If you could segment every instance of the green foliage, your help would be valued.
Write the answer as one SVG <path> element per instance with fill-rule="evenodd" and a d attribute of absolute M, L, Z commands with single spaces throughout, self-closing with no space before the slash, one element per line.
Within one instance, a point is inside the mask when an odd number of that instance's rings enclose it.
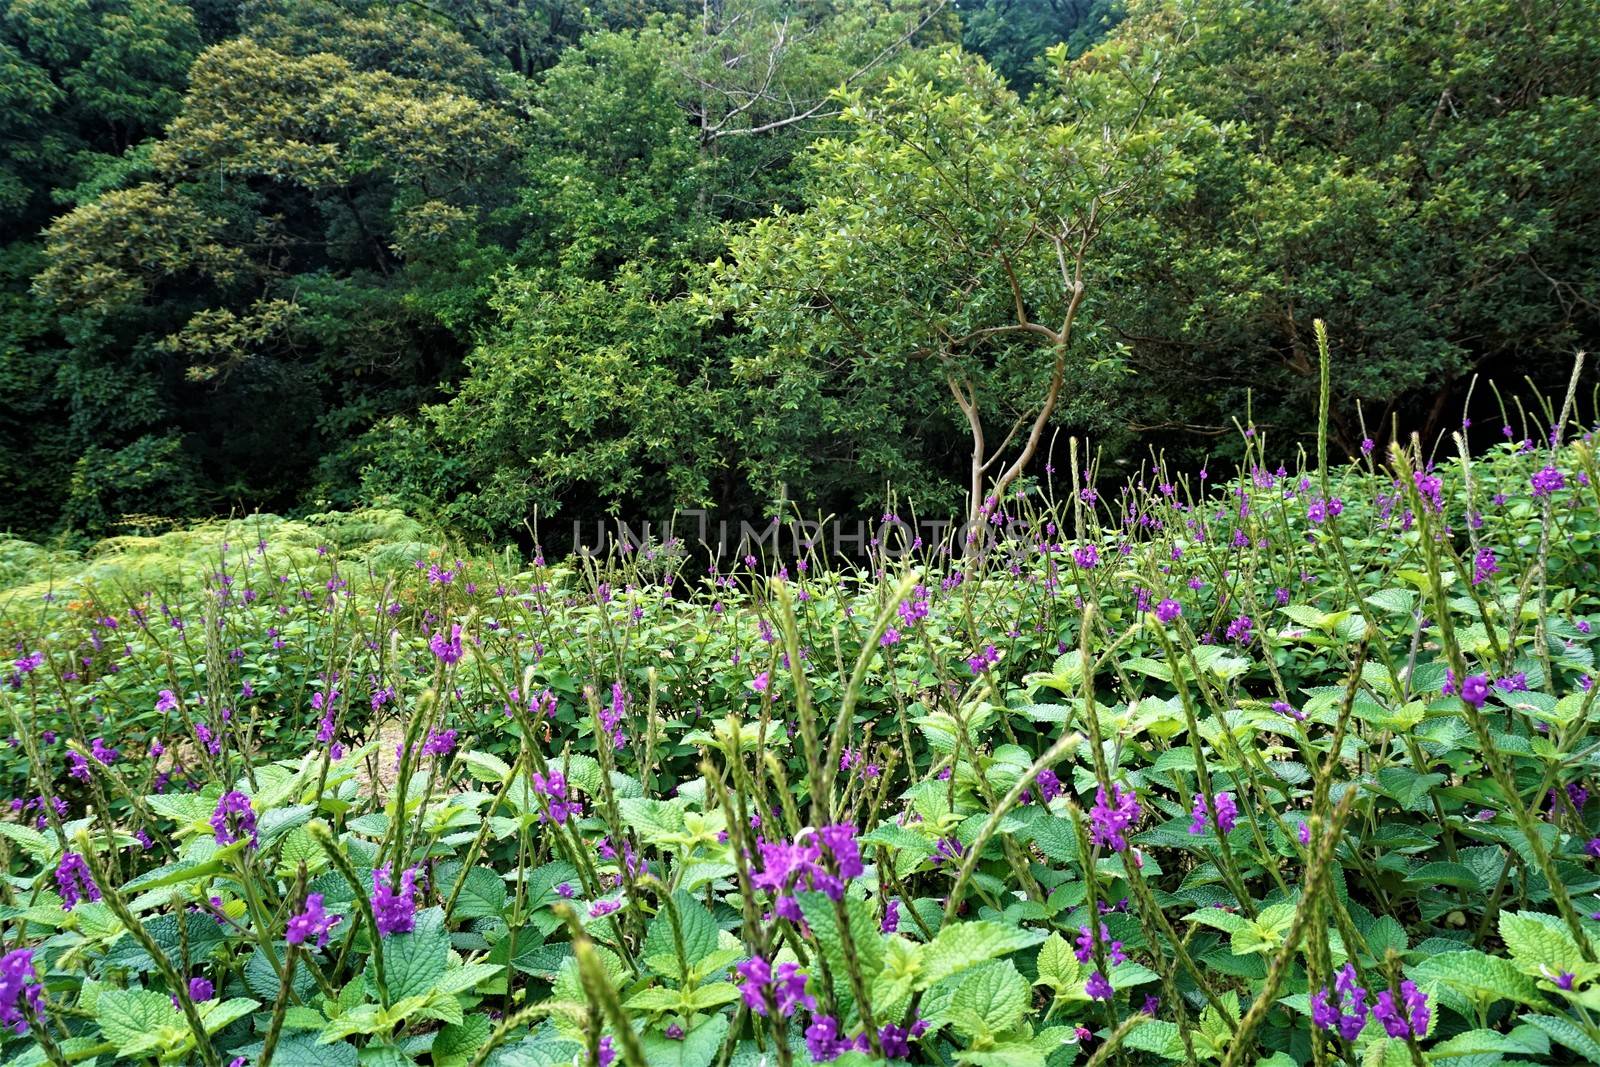
<path fill-rule="evenodd" d="M 877 510 L 886 496 L 947 515 L 1064 463 L 1051 443 L 1092 436 L 1113 462 L 1155 443 L 1197 460 L 1240 411 L 1259 425 L 1306 430 L 1318 383 L 1309 322 L 1324 319 L 1334 343 L 1334 446 L 1416 429 L 1431 437 L 1473 373 L 1560 389 L 1572 350 L 1595 347 L 1596 67 L 1595 22 L 1575 3 L 1173 0 L 723 0 L 429 0 L 16 0 L 0 12 L 0 463 L 12 476 L 0 501 L 0 528 L 77 541 L 162 518 L 397 503 L 484 539 L 512 535 L 535 508 L 562 521 L 713 505 L 728 512 Z M 1500 413 L 1481 389 L 1469 414 L 1483 426 Z"/>
<path fill-rule="evenodd" d="M 1193 196 L 1113 239 L 1122 308 L 1116 324 L 1130 346 L 1142 426 L 1221 427 L 1253 388 L 1258 420 L 1303 427 L 1318 385 L 1311 320 L 1323 318 L 1334 341 L 1336 443 L 1353 450 L 1364 435 L 1351 417 L 1354 400 L 1365 402 L 1369 430 L 1386 428 L 1391 414 L 1419 404 L 1425 436 L 1439 428 L 1445 402 L 1472 371 L 1531 373 L 1548 387 L 1564 384 L 1568 356 L 1596 337 L 1596 263 L 1581 235 L 1600 209 L 1595 155 L 1584 147 L 1600 135 L 1594 19 L 1565 3 L 1518 5 L 1492 0 L 1404 4 L 1324 2 L 1244 5 L 1221 0 L 1195 5 L 1136 3 L 1115 36 L 1132 46 L 1163 53 L 1171 99 L 1204 114 L 1229 132 L 1195 160 Z"/>
<path fill-rule="evenodd" d="M 1120 0 L 964 0 L 959 5 L 963 47 L 986 58 L 1011 87 L 1021 93 L 1048 79 L 1045 55 L 1054 45 L 1066 44 L 1069 54 L 1077 57 L 1104 37 L 1122 16 Z"/>
<path fill-rule="evenodd" d="M 853 407 L 859 379 L 870 399 L 876 382 L 923 383 L 956 399 L 948 422 L 967 426 L 973 446 L 967 498 L 975 510 L 992 485 L 1001 495 L 1038 447 L 1044 428 L 1056 414 L 1079 425 L 1096 420 L 1095 385 L 1104 386 L 1116 353 L 1094 328 L 1077 330 L 1077 316 L 1095 282 L 1096 238 L 1119 212 L 1179 197 L 1188 142 L 1204 135 L 1202 124 L 1178 109 L 1156 127 L 1141 121 L 1160 87 L 1153 73 L 1108 56 L 1105 73 L 1071 72 L 1058 52 L 1055 92 L 1023 103 L 985 63 L 948 50 L 902 70 L 875 98 L 851 93 L 844 118 L 849 135 L 820 142 L 812 152 L 808 210 L 758 221 L 737 238 L 717 296 L 749 322 L 763 350 L 740 371 L 753 381 L 776 377 L 779 391 L 812 399 L 828 396 Z M 901 392 L 903 418 L 933 411 L 925 389 Z M 1023 446 L 1015 464 L 1005 449 L 1014 438 Z M 1063 403 L 1062 389 L 1069 377 L 1075 385 Z M 918 460 L 912 453 L 891 474 Z"/>
<path fill-rule="evenodd" d="M 21 804 L 0 826 L 9 883 L 7 980 L 36 986 L 36 1021 L 66 1057 L 227 1063 L 237 1057 L 295 1064 L 582 1063 L 590 1046 L 645 1067 L 751 1063 L 786 1042 L 796 1062 L 872 1063 L 868 1033 L 899 1063 L 1051 1067 L 1067 1054 L 1119 1054 L 1131 1064 L 1254 1062 L 1558 1064 L 1595 1056 L 1600 998 L 1594 669 L 1600 468 L 1590 441 L 1540 448 L 1511 443 L 1423 472 L 1418 451 L 1336 465 L 1267 472 L 1258 431 L 1243 468 L 1205 488 L 1159 466 L 1108 503 L 1027 488 L 993 538 L 962 559 L 930 546 L 900 561 L 881 548 L 864 569 L 835 568 L 816 550 L 713 577 L 671 551 L 560 561 L 452 557 L 393 512 L 250 519 L 109 542 L 81 561 L 16 542 L 0 543 L 0 574 L 32 580 L 0 601 L 0 639 L 16 650 L 2 692 L 18 745 L 0 748 L 0 773 Z M 39 1031 L 4 1029 L 0 1057 L 21 1067 L 45 1063 Z"/>

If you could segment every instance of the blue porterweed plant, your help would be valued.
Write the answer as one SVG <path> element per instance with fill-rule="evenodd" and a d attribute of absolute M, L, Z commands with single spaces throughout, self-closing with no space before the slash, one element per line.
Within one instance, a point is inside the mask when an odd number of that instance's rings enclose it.
<path fill-rule="evenodd" d="M 1570 396 L 1498 447 L 1430 456 L 1416 440 L 1373 444 L 1343 467 L 1318 454 L 1276 458 L 1266 434 L 1246 425 L 1240 469 L 1187 476 L 1154 461 L 1114 492 L 1086 481 L 1087 452 L 1073 442 L 1064 499 L 1047 482 L 988 501 L 977 547 L 876 550 L 866 569 L 832 566 L 816 546 L 699 572 L 686 552 L 655 549 L 530 563 L 366 536 L 380 518 L 245 519 L 145 543 L 171 555 L 160 570 L 118 557 L 4 595 L 4 785 L 0 1054 L 19 1067 L 127 1060 L 286 1067 L 792 1064 L 1461 1063 L 1600 1061 L 1600 811 L 1595 810 L 1594 634 L 1600 495 L 1593 439 Z"/>

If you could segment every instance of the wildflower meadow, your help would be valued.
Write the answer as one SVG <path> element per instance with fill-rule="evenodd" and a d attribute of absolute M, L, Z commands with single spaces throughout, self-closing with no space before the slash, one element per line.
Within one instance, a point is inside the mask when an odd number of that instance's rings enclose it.
<path fill-rule="evenodd" d="M 13 1067 L 128 1061 L 264 1067 L 855 1064 L 1547 1064 L 1600 1061 L 1600 749 L 1593 737 L 1600 483 L 1594 432 L 1573 389 L 1559 408 L 1508 414 L 1501 444 L 1470 454 L 1459 436 L 1278 465 L 1247 423 L 1238 468 L 1174 472 L 1157 459 L 1108 492 L 1075 442 L 1069 468 L 982 504 L 983 530 L 952 546 L 877 537 L 859 566 L 780 539 L 712 565 L 680 538 L 567 557 L 457 552 L 394 513 L 249 518 L 109 544 L 86 559 L 6 544 L 4 788 L 0 1055 Z"/>

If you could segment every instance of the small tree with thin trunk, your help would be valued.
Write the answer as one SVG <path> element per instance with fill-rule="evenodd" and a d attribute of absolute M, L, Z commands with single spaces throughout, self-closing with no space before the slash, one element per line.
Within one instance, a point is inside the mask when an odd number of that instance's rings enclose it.
<path fill-rule="evenodd" d="M 1107 371 L 1108 353 L 1085 335 L 1084 302 L 1096 285 L 1092 252 L 1110 222 L 1181 184 L 1183 145 L 1204 126 L 1186 112 L 1154 118 L 1161 79 L 1135 57 L 1109 48 L 1076 65 L 1057 53 L 1054 89 L 1023 103 L 983 61 L 953 49 L 927 56 L 900 71 L 878 97 L 844 94 L 847 135 L 822 141 L 812 149 L 813 180 L 807 209 L 759 220 L 737 236 L 720 279 L 720 294 L 767 343 L 767 356 L 745 371 L 753 375 L 849 375 L 862 363 L 892 375 L 937 373 L 952 396 L 970 435 L 967 520 L 980 521 L 986 499 L 1003 495 L 1026 470 L 1076 381 Z"/>

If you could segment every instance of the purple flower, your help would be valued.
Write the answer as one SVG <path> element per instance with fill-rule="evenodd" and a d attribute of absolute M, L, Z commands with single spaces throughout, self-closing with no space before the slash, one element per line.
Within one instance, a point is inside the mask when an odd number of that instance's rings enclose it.
<path fill-rule="evenodd" d="M 1091 999 L 1108 1001 L 1112 998 L 1114 990 L 1110 982 L 1100 971 L 1095 970 L 1087 981 L 1085 987 L 1085 992 Z"/>
<path fill-rule="evenodd" d="M 600 721 L 602 729 L 612 740 L 614 749 L 620 749 L 625 745 L 627 738 L 620 725 L 627 707 L 628 695 L 621 681 L 612 684 L 612 699 L 609 707 L 602 706 L 600 710 Z"/>
<path fill-rule="evenodd" d="M 1392 1038 L 1421 1037 L 1425 1035 L 1430 1017 L 1426 994 L 1422 993 L 1410 979 L 1401 982 L 1401 1004 L 1397 1006 L 1393 992 L 1385 989 L 1379 993 L 1372 1011 L 1373 1016 L 1382 1024 L 1386 1033 Z"/>
<path fill-rule="evenodd" d="M 808 1052 L 815 1063 L 831 1062 L 846 1052 L 858 1049 L 865 1050 L 867 1046 L 864 1033 L 854 1040 L 841 1036 L 838 1021 L 829 1015 L 813 1015 L 813 1020 L 804 1033 Z"/>
<path fill-rule="evenodd" d="M 1214 820 L 1220 832 L 1224 833 L 1231 832 L 1237 824 L 1238 810 L 1232 794 L 1226 791 L 1215 794 Z M 1188 829 L 1189 833 L 1195 835 L 1204 833 L 1208 817 L 1213 816 L 1212 808 L 1208 804 L 1205 795 L 1197 792 L 1194 799 L 1191 824 Z"/>
<path fill-rule="evenodd" d="M 225 845 L 248 837 L 252 848 L 257 846 L 259 841 L 256 829 L 256 816 L 248 796 L 238 791 L 230 791 L 220 798 L 210 819 L 214 832 L 215 840 L 218 845 Z"/>
<path fill-rule="evenodd" d="M 1040 792 L 1043 803 L 1048 804 L 1063 791 L 1059 778 L 1054 771 L 1047 768 L 1040 771 L 1035 780 Z"/>
<path fill-rule="evenodd" d="M 416 892 L 420 869 L 414 866 L 402 872 L 398 892 L 391 882 L 391 867 L 387 864 L 372 872 L 374 886 L 371 901 L 374 918 L 380 936 L 386 937 L 391 934 L 411 932 L 415 927 Z"/>
<path fill-rule="evenodd" d="M 1248 615 L 1241 615 L 1228 624 L 1227 634 L 1228 640 L 1239 645 L 1248 645 L 1254 636 L 1255 624 Z"/>
<path fill-rule="evenodd" d="M 1540 498 L 1545 497 L 1564 488 L 1566 484 L 1565 476 L 1559 469 L 1552 465 L 1548 465 L 1533 474 L 1530 480 L 1533 496 Z"/>
<path fill-rule="evenodd" d="M 621 901 L 613 899 L 600 899 L 589 906 L 588 913 L 590 918 L 599 918 L 617 911 L 622 907 Z"/>
<path fill-rule="evenodd" d="M 1346 964 L 1337 975 L 1333 991 L 1325 987 L 1311 997 L 1313 1024 L 1324 1030 L 1336 1029 L 1345 1041 L 1354 1041 L 1364 1027 L 1368 1011 L 1366 1001 L 1368 994 L 1366 989 L 1356 985 L 1356 975 L 1353 965 Z"/>
<path fill-rule="evenodd" d="M 101 737 L 95 737 L 91 743 L 91 756 L 97 761 L 104 765 L 113 764 L 120 755 L 116 749 L 106 746 Z"/>
<path fill-rule="evenodd" d="M 1090 834 L 1092 843 L 1121 851 L 1128 847 L 1125 834 L 1141 818 L 1142 810 L 1132 789 L 1125 792 L 1119 785 L 1112 783 L 1112 796 L 1108 797 L 1103 787 L 1096 790 L 1096 802 L 1090 813 L 1091 828 Z"/>
<path fill-rule="evenodd" d="M 553 770 L 547 775 L 535 773 L 530 778 L 533 790 L 548 799 L 548 814 L 541 813 L 539 821 L 551 821 L 559 825 L 565 823 L 570 816 L 582 814 L 582 803 L 574 799 L 569 800 L 566 780 L 561 773 Z"/>
<path fill-rule="evenodd" d="M 880 933 L 891 934 L 897 931 L 899 923 L 899 913 L 900 903 L 898 899 L 891 898 L 885 904 L 883 917 L 880 923 Z"/>
<path fill-rule="evenodd" d="M 173 691 L 164 689 L 159 692 L 158 700 L 155 705 L 155 711 L 163 713 L 169 712 L 178 709 L 178 700 Z"/>
<path fill-rule="evenodd" d="M 1093 936 L 1089 925 L 1080 926 L 1076 942 L 1075 954 L 1079 962 L 1088 963 L 1093 953 Z M 1121 941 L 1112 941 L 1109 929 L 1102 921 L 1099 931 L 1101 943 L 1107 948 L 1113 964 L 1123 963 L 1127 958 Z"/>
<path fill-rule="evenodd" d="M 1182 607 L 1175 599 L 1165 598 L 1156 605 L 1156 616 L 1164 624 L 1169 624 L 1176 620 L 1182 613 Z"/>
<path fill-rule="evenodd" d="M 442 630 L 435 632 L 430 641 L 430 648 L 436 657 L 446 665 L 453 665 L 461 659 L 464 653 L 461 638 L 461 627 L 453 624 L 450 636 L 447 640 Z"/>
<path fill-rule="evenodd" d="M 910 1039 L 920 1037 L 928 1028 L 927 1021 L 917 1020 L 909 1030 L 894 1024 L 887 1024 L 879 1028 L 879 1045 L 887 1059 L 908 1059 L 911 1054 Z"/>
<path fill-rule="evenodd" d="M 1271 706 L 1272 710 L 1279 714 L 1284 715 L 1297 721 L 1305 721 L 1307 717 L 1305 712 L 1297 710 L 1291 705 L 1283 701 L 1276 701 Z"/>
<path fill-rule="evenodd" d="M 1321 525 L 1330 518 L 1335 517 L 1341 514 L 1344 506 L 1342 500 L 1336 497 L 1327 499 L 1315 498 L 1308 503 L 1307 510 L 1308 520 L 1315 525 Z"/>
<path fill-rule="evenodd" d="M 814 998 L 806 992 L 807 975 L 799 971 L 796 963 L 788 962 L 779 965 L 775 972 L 768 961 L 756 956 L 738 965 L 736 969 L 743 979 L 741 991 L 745 1004 L 758 1015 L 764 1016 L 773 1010 L 781 1017 L 788 1017 L 800 1006 L 814 1011 L 816 1004 Z"/>
<path fill-rule="evenodd" d="M 1462 700 L 1476 708 L 1481 708 L 1489 696 L 1489 688 L 1487 676 L 1482 674 L 1468 676 L 1461 686 L 1460 695 Z"/>
<path fill-rule="evenodd" d="M 213 983 L 204 977 L 196 977 L 190 979 L 188 983 L 188 992 L 190 1000 L 197 1003 L 207 1001 L 213 998 L 215 994 Z"/>
<path fill-rule="evenodd" d="M 324 896 L 319 893 L 307 894 L 304 910 L 289 920 L 285 937 L 287 943 L 296 945 L 311 941 L 319 948 L 325 945 L 333 927 L 341 921 L 341 916 L 329 915 L 324 908 Z"/>
<path fill-rule="evenodd" d="M 999 652 L 993 644 L 988 644 L 979 654 L 968 659 L 969 669 L 973 675 L 981 675 L 997 664 L 999 659 Z"/>
<path fill-rule="evenodd" d="M 37 981 L 32 962 L 33 951 L 29 949 L 18 949 L 8 952 L 0 961 L 0 1024 L 20 1035 L 27 1032 L 27 1023 L 18 1004 L 22 999 L 36 1016 L 43 1015 L 43 986 Z"/>
<path fill-rule="evenodd" d="M 1414 484 L 1420 496 L 1424 502 L 1435 514 L 1442 510 L 1442 480 L 1437 475 L 1425 471 L 1419 470 L 1414 472 L 1413 477 Z"/>
<path fill-rule="evenodd" d="M 60 859 L 54 876 L 63 902 L 63 909 L 69 911 L 81 900 L 97 901 L 102 897 L 92 878 L 90 870 L 83 856 L 74 852 L 65 852 Z"/>
<path fill-rule="evenodd" d="M 1090 543 L 1075 549 L 1072 554 L 1075 564 L 1081 569 L 1091 569 L 1098 565 L 1099 559 L 1098 547 L 1094 544 Z"/>
<path fill-rule="evenodd" d="M 447 757 L 456 745 L 457 733 L 456 729 L 446 729 L 441 731 L 431 731 L 422 746 L 423 752 L 438 757 Z"/>
<path fill-rule="evenodd" d="M 1482 584 L 1499 571 L 1497 559 L 1493 551 L 1483 547 L 1476 552 L 1474 559 L 1472 585 Z"/>

